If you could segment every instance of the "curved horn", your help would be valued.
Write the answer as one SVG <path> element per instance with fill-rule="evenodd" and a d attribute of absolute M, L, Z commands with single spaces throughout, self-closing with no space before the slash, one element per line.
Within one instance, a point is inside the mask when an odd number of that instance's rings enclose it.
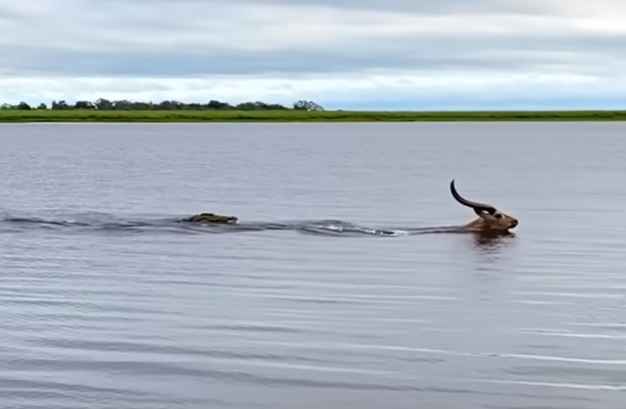
<path fill-rule="evenodd" d="M 453 196 L 458 202 L 462 204 L 475 210 L 483 210 L 491 214 L 495 213 L 496 209 L 492 206 L 482 203 L 470 201 L 462 197 L 457 191 L 455 187 L 455 183 L 454 178 L 450 184 L 450 189 Z"/>

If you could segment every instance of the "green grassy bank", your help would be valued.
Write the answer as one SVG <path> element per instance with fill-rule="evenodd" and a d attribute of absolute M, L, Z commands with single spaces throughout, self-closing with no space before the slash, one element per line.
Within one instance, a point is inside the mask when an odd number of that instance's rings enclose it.
<path fill-rule="evenodd" d="M 626 111 L 509 111 L 481 112 L 431 112 L 409 111 L 405 112 L 365 111 L 323 111 L 311 112 L 295 110 L 244 111 L 230 110 L 174 110 L 170 111 L 160 110 L 136 111 L 110 110 L 15 110 L 0 110 L 0 122 L 10 123 L 23 122 L 395 122 L 418 121 L 622 121 L 626 120 Z"/>

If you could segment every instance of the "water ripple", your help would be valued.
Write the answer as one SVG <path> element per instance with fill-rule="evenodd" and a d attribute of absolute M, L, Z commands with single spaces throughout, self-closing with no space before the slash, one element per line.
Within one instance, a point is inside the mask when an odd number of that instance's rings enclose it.
<path fill-rule="evenodd" d="M 3 407 L 77 409 L 246 408 L 271 409 L 335 407 L 378 408 L 382 402 L 397 409 L 424 407 L 495 409 L 618 409 L 623 407 L 626 324 L 623 315 L 626 288 L 623 213 L 624 187 L 618 182 L 626 170 L 626 161 L 614 152 L 625 152 L 624 124 L 279 124 L 99 125 L 3 126 L 3 159 L 0 163 L 3 209 L 0 213 L 0 333 L 0 385 Z M 453 176 L 466 196 L 491 202 L 522 220 L 515 236 L 490 241 L 428 227 L 460 225 L 476 215 L 451 199 L 446 185 Z M 179 219 L 203 210 L 240 216 L 240 226 L 208 226 L 179 223 Z"/>

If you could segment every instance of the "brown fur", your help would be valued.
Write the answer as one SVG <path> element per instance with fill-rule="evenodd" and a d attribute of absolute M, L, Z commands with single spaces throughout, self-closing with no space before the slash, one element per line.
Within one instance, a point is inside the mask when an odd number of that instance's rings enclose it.
<path fill-rule="evenodd" d="M 465 225 L 468 232 L 484 233 L 488 234 L 509 233 L 509 229 L 514 229 L 519 223 L 517 219 L 500 211 L 496 211 L 493 215 L 483 211 L 476 211 L 476 215 L 480 216 L 474 219 Z"/>
<path fill-rule="evenodd" d="M 458 194 L 454 185 L 454 180 L 451 180 L 450 187 L 453 197 L 460 203 L 465 206 L 472 208 L 478 217 L 468 223 L 464 226 L 468 232 L 488 234 L 508 234 L 510 229 L 514 229 L 519 223 L 517 219 L 501 211 L 490 205 L 478 202 L 469 201 Z"/>

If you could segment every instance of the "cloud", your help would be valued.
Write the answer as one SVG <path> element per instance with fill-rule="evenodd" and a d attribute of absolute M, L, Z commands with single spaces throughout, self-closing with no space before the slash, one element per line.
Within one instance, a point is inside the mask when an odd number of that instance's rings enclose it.
<path fill-rule="evenodd" d="M 0 81 L 3 102 L 65 100 L 106 98 L 205 100 L 216 98 L 233 102 L 258 100 L 286 103 L 299 99 L 313 99 L 328 107 L 459 107 L 561 105 L 577 97 L 591 107 L 613 105 L 624 95 L 626 59 L 622 44 L 626 38 L 626 4 L 618 0 L 572 1 L 441 0 L 436 2 L 419 0 L 232 0 L 228 2 L 189 0 L 111 0 L 103 3 L 90 0 L 33 0 L 0 4 Z"/>

